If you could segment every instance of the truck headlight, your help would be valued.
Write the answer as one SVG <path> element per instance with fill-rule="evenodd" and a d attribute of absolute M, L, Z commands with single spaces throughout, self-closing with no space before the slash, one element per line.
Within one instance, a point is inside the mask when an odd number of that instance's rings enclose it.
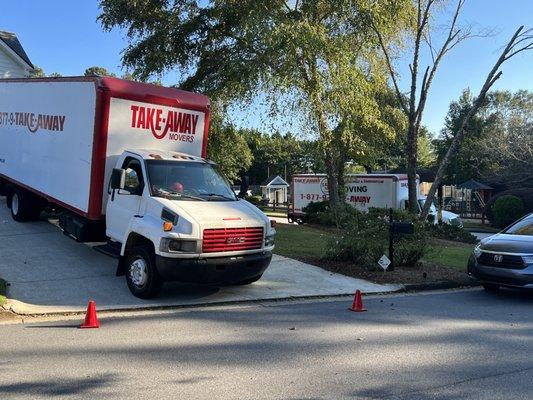
<path fill-rule="evenodd" d="M 264 237 L 266 238 L 265 239 L 265 247 L 269 247 L 274 246 L 275 242 L 275 234 Z"/>
<path fill-rule="evenodd" d="M 533 255 L 528 255 L 526 256 L 522 256 L 522 257 L 524 264 L 529 265 L 533 264 Z"/>
<path fill-rule="evenodd" d="M 160 244 L 160 252 L 172 253 L 176 252 L 195 253 L 197 246 L 197 242 L 194 240 L 182 240 L 167 238 L 162 238 Z"/>

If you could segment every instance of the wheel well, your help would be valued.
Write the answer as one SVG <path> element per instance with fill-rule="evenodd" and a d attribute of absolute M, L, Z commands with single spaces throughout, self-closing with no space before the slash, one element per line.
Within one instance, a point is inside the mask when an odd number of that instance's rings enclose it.
<path fill-rule="evenodd" d="M 148 246 L 155 254 L 155 247 L 152 241 L 141 235 L 137 233 L 133 232 L 129 234 L 126 244 L 125 249 L 125 254 L 130 250 L 135 247 L 140 246 Z"/>
<path fill-rule="evenodd" d="M 0 195 L 2 196 L 6 196 L 6 198 L 9 198 L 12 193 L 14 189 L 14 187 L 11 183 L 7 181 L 2 181 L 4 182 L 0 182 Z"/>
<path fill-rule="evenodd" d="M 155 248 L 153 242 L 141 235 L 135 232 L 131 232 L 128 237 L 125 247 L 124 251 L 124 255 L 119 258 L 118 266 L 117 267 L 116 276 L 120 276 L 125 275 L 126 266 L 125 261 L 127 255 L 130 250 L 137 246 L 146 246 L 151 249 L 153 255 L 155 252 Z"/>

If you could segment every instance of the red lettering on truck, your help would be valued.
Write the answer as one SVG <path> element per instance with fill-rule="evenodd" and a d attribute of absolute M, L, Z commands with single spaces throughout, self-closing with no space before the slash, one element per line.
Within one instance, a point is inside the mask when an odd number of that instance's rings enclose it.
<path fill-rule="evenodd" d="M 32 133 L 35 133 L 39 130 L 63 132 L 66 116 L 62 115 L 39 114 L 27 112 L 0 112 L 0 125 L 20 126 L 25 127 Z"/>
<path fill-rule="evenodd" d="M 349 196 L 348 201 L 352 203 L 356 203 L 369 204 L 370 202 L 371 197 L 369 196 Z"/>
<path fill-rule="evenodd" d="M 182 141 L 193 142 L 197 127 L 199 116 L 191 113 L 182 112 L 170 110 L 166 111 L 160 108 L 137 106 L 132 104 L 131 108 L 131 128 L 150 130 L 153 136 L 157 139 L 162 139 L 169 135 L 169 140 L 178 140 Z"/>

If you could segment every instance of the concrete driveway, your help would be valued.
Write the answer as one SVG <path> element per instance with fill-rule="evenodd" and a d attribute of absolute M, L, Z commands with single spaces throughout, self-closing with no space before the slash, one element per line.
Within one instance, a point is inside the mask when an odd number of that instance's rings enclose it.
<path fill-rule="evenodd" d="M 124 277 L 115 277 L 116 260 L 99 253 L 86 244 L 78 243 L 62 234 L 57 226 L 45 219 L 38 222 L 18 223 L 12 220 L 4 198 L 0 198 L 0 276 L 10 283 L 7 307 L 18 314 L 34 314 L 76 312 L 84 311 L 89 299 L 95 300 L 99 310 L 133 309 L 244 301 L 353 294 L 357 288 L 367 293 L 387 292 L 401 289 L 401 285 L 381 285 L 328 272 L 317 267 L 275 255 L 271 265 L 259 282 L 246 286 L 217 288 L 167 283 L 160 297 L 149 301 L 139 299 L 130 294 Z"/>

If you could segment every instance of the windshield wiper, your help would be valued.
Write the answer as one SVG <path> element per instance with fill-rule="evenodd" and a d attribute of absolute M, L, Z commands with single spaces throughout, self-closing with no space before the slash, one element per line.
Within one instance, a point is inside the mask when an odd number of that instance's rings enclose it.
<path fill-rule="evenodd" d="M 200 197 L 190 195 L 177 192 L 168 192 L 172 195 L 177 196 L 175 197 L 180 197 L 197 200 L 202 201 L 207 201 L 207 200 Z"/>
<path fill-rule="evenodd" d="M 226 200 L 233 201 L 235 201 L 235 199 L 221 194 L 213 193 L 208 193 L 206 194 L 202 194 L 205 196 L 210 197 L 208 198 L 217 197 L 222 198 Z"/>

